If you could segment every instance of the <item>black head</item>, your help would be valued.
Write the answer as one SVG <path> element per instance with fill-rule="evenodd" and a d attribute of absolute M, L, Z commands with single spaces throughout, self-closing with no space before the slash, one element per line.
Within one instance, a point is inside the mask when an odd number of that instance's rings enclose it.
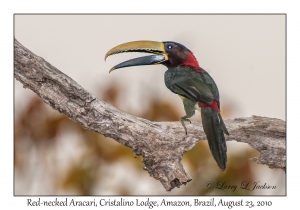
<path fill-rule="evenodd" d="M 165 51 L 168 57 L 168 61 L 164 63 L 162 63 L 168 67 L 174 67 L 182 65 L 198 66 L 198 63 L 192 52 L 186 47 L 183 45 L 179 43 L 170 41 L 165 41 L 167 42 L 162 42 L 164 43 Z"/>

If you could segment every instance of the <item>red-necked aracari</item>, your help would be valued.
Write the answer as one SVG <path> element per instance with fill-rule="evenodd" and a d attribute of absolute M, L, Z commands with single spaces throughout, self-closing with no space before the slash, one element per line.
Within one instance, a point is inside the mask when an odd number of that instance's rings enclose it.
<path fill-rule="evenodd" d="M 211 152 L 218 165 L 223 171 L 226 169 L 227 155 L 226 156 L 227 150 L 224 134 L 229 135 L 224 123 L 220 114 L 220 108 L 219 93 L 216 84 L 212 78 L 204 69 L 200 67 L 195 57 L 191 51 L 181 44 L 170 41 L 163 42 L 149 41 L 135 41 L 119 45 L 109 50 L 105 56 L 105 60 L 109 56 L 114 54 L 126 52 L 142 52 L 151 53 L 154 55 L 145 56 L 132 59 L 119 64 L 110 69 L 110 72 L 116 69 L 132 66 L 145 65 L 161 64 L 167 67 L 169 69 L 164 73 L 166 87 L 174 93 L 178 94 L 182 100 L 186 114 L 186 116 L 181 117 L 180 121 L 187 135 L 187 130 L 184 121 L 192 122 L 188 118 L 192 117 L 195 113 L 195 110 L 199 110 L 201 113 L 203 128 L 206 135 Z"/>

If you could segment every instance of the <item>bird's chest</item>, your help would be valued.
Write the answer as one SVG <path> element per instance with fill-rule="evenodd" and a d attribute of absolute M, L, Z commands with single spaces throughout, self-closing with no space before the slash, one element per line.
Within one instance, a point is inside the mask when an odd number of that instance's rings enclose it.
<path fill-rule="evenodd" d="M 166 86 L 168 87 L 175 84 L 182 82 L 192 77 L 192 70 L 186 67 L 175 67 L 177 68 L 168 69 L 165 73 L 164 77 Z"/>

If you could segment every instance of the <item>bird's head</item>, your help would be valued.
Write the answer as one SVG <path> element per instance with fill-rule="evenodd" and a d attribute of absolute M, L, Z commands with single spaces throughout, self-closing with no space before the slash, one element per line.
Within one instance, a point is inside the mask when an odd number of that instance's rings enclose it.
<path fill-rule="evenodd" d="M 108 51 L 105 56 L 105 61 L 108 56 L 115 54 L 127 52 L 142 52 L 151 53 L 154 55 L 145 56 L 132 59 L 121 63 L 113 67 L 110 72 L 116 69 L 132 66 L 145 65 L 163 64 L 169 68 L 180 66 L 189 66 L 193 68 L 199 68 L 199 65 L 195 57 L 191 51 L 183 45 L 175 42 L 168 41 L 164 42 L 148 41 L 136 41 L 132 42 L 128 42 L 117 46 Z"/>

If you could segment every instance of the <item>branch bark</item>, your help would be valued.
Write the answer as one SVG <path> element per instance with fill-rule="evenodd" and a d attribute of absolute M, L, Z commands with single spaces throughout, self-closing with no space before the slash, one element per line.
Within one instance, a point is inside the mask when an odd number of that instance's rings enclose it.
<path fill-rule="evenodd" d="M 24 88 L 28 88 L 35 92 L 44 102 L 65 115 L 85 128 L 94 131 L 111 138 L 124 145 L 131 148 L 133 153 L 137 156 L 143 156 L 144 169 L 148 171 L 149 175 L 160 181 L 166 190 L 169 191 L 192 180 L 191 176 L 185 171 L 180 161 L 184 153 L 192 148 L 201 139 L 206 139 L 201 123 L 195 122 L 187 125 L 188 133 L 186 136 L 180 122 L 153 122 L 137 117 L 125 113 L 96 98 L 84 89 L 72 79 L 57 69 L 42 58 L 34 54 L 15 40 L 14 45 L 14 77 L 23 84 Z M 247 143 L 260 152 L 260 157 L 251 159 L 259 164 L 265 164 L 272 168 L 280 168 L 285 171 L 286 169 L 286 123 L 278 119 L 255 116 L 245 118 L 239 118 L 231 120 L 224 120 L 231 136 L 226 137 L 226 141 L 233 140 Z"/>

